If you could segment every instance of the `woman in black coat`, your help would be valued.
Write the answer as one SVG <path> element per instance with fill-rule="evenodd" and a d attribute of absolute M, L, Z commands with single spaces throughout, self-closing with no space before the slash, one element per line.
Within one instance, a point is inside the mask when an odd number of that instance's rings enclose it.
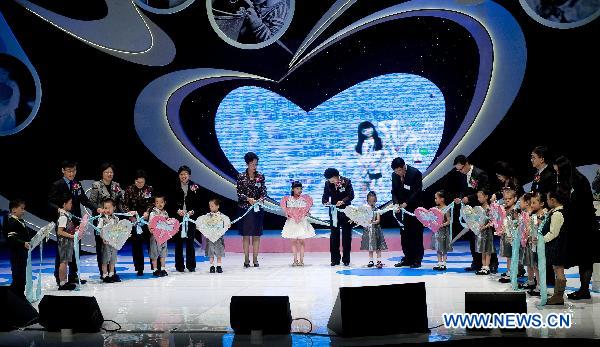
<path fill-rule="evenodd" d="M 573 300 L 590 299 L 589 285 L 592 277 L 593 263 L 600 261 L 599 241 L 600 239 L 593 204 L 593 197 L 589 180 L 575 168 L 566 157 L 561 156 L 554 162 L 554 168 L 557 173 L 557 183 L 560 188 L 570 192 L 570 200 L 567 206 L 567 211 L 570 222 L 567 240 L 567 260 L 565 268 L 578 266 L 581 286 L 578 291 L 568 294 L 569 298 Z"/>

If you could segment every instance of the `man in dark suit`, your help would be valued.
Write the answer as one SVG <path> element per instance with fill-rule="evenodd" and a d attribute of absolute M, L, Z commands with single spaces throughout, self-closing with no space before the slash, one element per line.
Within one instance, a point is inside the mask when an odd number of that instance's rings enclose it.
<path fill-rule="evenodd" d="M 344 266 L 348 266 L 350 262 L 352 227 L 349 219 L 344 213 L 336 211 L 330 210 L 331 235 L 330 240 L 331 266 L 335 266 L 340 264 L 340 258 Z M 322 204 L 342 208 L 349 206 L 354 198 L 354 192 L 350 179 L 340 176 L 339 171 L 334 168 L 327 168 L 324 173 L 326 180 L 322 197 Z M 343 251 L 343 255 L 340 257 L 340 228 L 341 234 Z M 333 225 L 333 217 L 332 212 L 337 214 L 337 225 Z"/>
<path fill-rule="evenodd" d="M 463 191 L 460 198 L 455 199 L 455 203 L 458 204 L 462 203 L 467 205 L 474 206 L 480 205 L 477 198 L 477 189 L 482 188 L 489 187 L 489 181 L 488 176 L 483 170 L 476 167 L 470 163 L 466 156 L 462 155 L 458 155 L 454 160 L 453 164 L 456 170 L 466 176 L 465 184 L 463 186 Z M 470 250 L 472 257 L 472 262 L 470 266 L 464 269 L 466 271 L 478 271 L 482 265 L 482 260 L 481 253 L 476 253 L 476 237 L 474 233 L 468 232 L 466 235 L 469 241 Z M 498 266 L 497 254 L 493 253 L 490 259 L 490 271 L 496 274 Z"/>
<path fill-rule="evenodd" d="M 409 212 L 413 213 L 416 207 L 421 206 L 422 188 L 422 175 L 419 170 L 411 166 L 407 165 L 403 159 L 398 157 L 392 161 L 391 166 L 393 170 L 392 179 L 392 199 L 394 204 L 398 204 L 399 208 L 403 208 Z M 423 240 L 423 225 L 413 216 L 405 214 L 401 216 L 404 226 L 401 232 L 401 244 L 404 256 L 400 262 L 394 265 L 397 267 L 408 266 L 412 268 L 420 268 L 424 253 Z"/>
<path fill-rule="evenodd" d="M 536 146 L 531 153 L 531 162 L 533 167 L 536 171 L 532 184 L 531 189 L 532 192 L 539 192 L 544 201 L 548 192 L 556 190 L 557 184 L 557 177 L 554 168 L 548 164 L 548 149 L 544 146 Z"/>
<path fill-rule="evenodd" d="M 178 168 L 178 182 L 175 188 L 167 202 L 167 210 L 170 216 L 175 216 L 181 223 L 186 213 L 191 217 L 198 216 L 201 209 L 200 191 L 199 186 L 191 180 L 191 169 L 185 165 Z M 196 265 L 195 250 L 195 240 L 198 235 L 195 223 L 188 223 L 187 228 L 187 235 L 184 239 L 180 232 L 173 236 L 175 243 L 175 267 L 177 272 L 184 272 L 186 267 L 189 272 L 195 272 Z M 186 250 L 185 263 L 184 263 L 183 248 L 185 243 Z"/>
<path fill-rule="evenodd" d="M 74 179 L 77 173 L 77 163 L 72 161 L 63 161 L 62 166 L 63 177 L 53 183 L 50 189 L 48 201 L 49 201 L 49 207 L 52 213 L 54 220 L 57 220 L 59 212 L 62 207 L 62 200 L 64 196 L 72 196 L 72 210 L 69 212 L 76 217 L 81 218 L 81 211 L 80 204 L 101 214 L 102 210 L 90 202 L 84 191 L 80 182 Z M 69 265 L 69 274 L 68 279 L 69 283 L 78 283 L 78 270 L 73 254 L 73 258 Z M 59 257 L 59 251 L 56 255 L 54 276 L 59 284 L 58 269 L 60 264 Z M 74 218 L 74 223 L 79 224 L 78 220 Z M 80 281 L 82 284 L 86 283 L 85 279 Z"/>

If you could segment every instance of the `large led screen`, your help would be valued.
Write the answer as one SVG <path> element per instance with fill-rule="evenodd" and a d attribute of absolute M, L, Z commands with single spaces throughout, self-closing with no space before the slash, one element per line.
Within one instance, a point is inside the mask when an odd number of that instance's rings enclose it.
<path fill-rule="evenodd" d="M 304 192 L 312 196 L 316 203 L 311 215 L 327 220 L 327 210 L 320 206 L 324 183 L 323 172 L 327 167 L 335 167 L 345 176 L 352 180 L 355 193 L 353 204 L 365 204 L 366 194 L 371 190 L 376 191 L 380 204 L 391 200 L 391 160 L 396 157 L 403 157 L 408 164 L 417 168 L 423 172 L 433 160 L 441 140 L 444 127 L 445 113 L 444 96 L 435 84 L 425 78 L 410 74 L 393 73 L 375 77 L 357 84 L 335 95 L 311 110 L 305 110 L 281 96 L 269 90 L 253 86 L 240 87 L 227 94 L 218 107 L 215 122 L 217 136 L 221 147 L 228 159 L 239 172 L 245 170 L 244 153 L 251 151 L 260 155 L 259 170 L 265 174 L 269 197 L 278 200 L 290 192 L 290 183 L 294 180 L 300 180 L 305 187 Z"/>

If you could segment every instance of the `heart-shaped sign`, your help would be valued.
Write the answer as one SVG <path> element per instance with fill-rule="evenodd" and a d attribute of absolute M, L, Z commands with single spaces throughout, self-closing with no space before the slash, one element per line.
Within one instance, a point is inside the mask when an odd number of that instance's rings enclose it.
<path fill-rule="evenodd" d="M 149 226 L 150 231 L 156 240 L 158 244 L 162 245 L 174 236 L 178 231 L 179 233 L 180 224 L 178 220 L 174 218 L 167 218 L 163 216 L 154 216 L 151 220 Z"/>
<path fill-rule="evenodd" d="M 226 216 L 222 214 L 214 214 L 210 213 L 199 217 L 196 221 L 196 227 L 206 238 L 212 242 L 216 242 L 219 238 L 223 236 L 230 227 L 231 226 L 230 219 Z"/>
<path fill-rule="evenodd" d="M 280 205 L 285 211 L 288 216 L 293 219 L 296 223 L 300 223 L 302 219 L 306 217 L 313 203 L 313 201 L 311 197 L 307 195 L 303 195 L 301 198 L 297 199 L 292 198 L 288 195 L 283 197 L 281 201 Z"/>
<path fill-rule="evenodd" d="M 466 205 L 462 206 L 460 211 L 461 217 L 464 221 L 469 229 L 473 231 L 477 235 L 479 235 L 481 228 L 485 225 L 488 218 L 485 211 L 481 206 L 477 206 L 473 207 Z"/>
<path fill-rule="evenodd" d="M 438 231 L 443 223 L 444 219 L 444 215 L 442 211 L 435 207 L 428 209 L 421 207 L 417 207 L 414 212 L 417 219 L 426 227 L 430 229 L 434 233 Z"/>
<path fill-rule="evenodd" d="M 367 205 L 355 206 L 351 205 L 339 210 L 342 212 L 353 222 L 361 226 L 366 228 L 370 226 L 372 222 L 373 216 L 373 211 L 371 206 Z"/>
<path fill-rule="evenodd" d="M 289 176 L 306 183 L 303 193 L 320 200 L 323 190 L 323 177 L 324 163 L 339 170 L 353 182 L 355 201 L 364 202 L 370 189 L 369 184 L 378 184 L 378 198 L 383 202 L 391 199 L 391 181 L 387 173 L 383 179 L 382 174 L 389 170 L 389 163 L 396 157 L 402 157 L 407 163 L 423 172 L 433 160 L 438 149 L 444 129 L 445 113 L 445 103 L 443 94 L 435 84 L 425 78 L 416 75 L 395 73 L 379 76 L 359 83 L 339 93 L 308 112 L 285 98 L 267 89 L 251 86 L 241 87 L 233 90 L 222 100 L 215 117 L 215 129 L 221 148 L 233 166 L 241 170 L 245 166 L 244 155 L 250 147 L 260 155 L 260 169 L 265 176 L 270 198 L 278 200 L 289 194 Z M 374 150 L 374 139 L 357 140 L 356 132 L 370 127 L 381 141 L 381 149 Z M 328 212 L 324 209 L 316 209 L 311 214 L 322 219 L 328 219 Z M 246 146 L 239 146 L 239 138 L 246 139 Z M 288 130 L 292 123 L 294 128 L 293 133 Z M 359 145 L 362 155 L 356 152 Z"/>
<path fill-rule="evenodd" d="M 132 223 L 128 220 L 121 220 L 117 223 L 107 225 L 103 227 L 100 234 L 101 238 L 105 241 L 111 246 L 117 250 L 120 250 L 130 236 L 132 228 Z"/>
<path fill-rule="evenodd" d="M 492 226 L 495 228 L 497 236 L 503 234 L 504 225 L 504 221 L 506 218 L 506 212 L 503 206 L 495 202 L 490 205 L 490 214 Z"/>
<path fill-rule="evenodd" d="M 50 222 L 50 223 L 39 229 L 38 231 L 30 241 L 30 249 L 33 249 L 40 245 L 43 241 L 48 239 L 51 231 L 54 231 L 56 226 L 54 222 Z"/>
<path fill-rule="evenodd" d="M 78 234 L 78 239 L 81 240 L 88 226 L 90 217 L 88 213 L 85 213 L 81 219 L 80 223 L 76 229 L 76 233 Z"/>

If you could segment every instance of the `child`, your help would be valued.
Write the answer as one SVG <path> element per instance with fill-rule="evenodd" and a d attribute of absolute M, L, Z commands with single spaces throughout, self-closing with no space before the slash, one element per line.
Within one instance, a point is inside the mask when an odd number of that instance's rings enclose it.
<path fill-rule="evenodd" d="M 438 231 L 434 234 L 434 238 L 432 244 L 432 249 L 437 250 L 437 254 L 438 262 L 437 266 L 433 267 L 433 270 L 444 271 L 447 269 L 446 265 L 447 253 L 452 250 L 450 230 L 449 228 L 450 222 L 450 213 L 449 211 L 444 214 L 443 223 Z M 446 193 L 443 191 L 439 191 L 435 193 L 434 200 L 437 207 L 441 210 L 447 207 L 446 202 Z"/>
<path fill-rule="evenodd" d="M 531 193 L 530 208 L 532 216 L 531 217 L 531 223 L 530 238 L 528 241 L 528 247 L 530 248 L 531 256 L 531 266 L 532 272 L 535 276 L 535 287 L 530 289 L 528 292 L 530 296 L 540 296 L 539 278 L 540 277 L 537 260 L 538 260 L 537 247 L 538 230 L 539 226 L 543 221 L 545 216 L 546 211 L 544 202 L 539 192 Z M 528 269 L 528 275 L 529 273 L 529 267 Z"/>
<path fill-rule="evenodd" d="M 59 285 L 58 290 L 75 290 L 76 284 L 67 282 L 67 267 L 70 262 L 72 262 L 74 249 L 74 240 L 75 226 L 72 220 L 70 212 L 72 209 L 72 196 L 66 194 L 62 199 L 62 203 L 59 217 L 57 222 L 58 228 L 57 235 L 58 239 L 59 269 Z"/>
<path fill-rule="evenodd" d="M 527 235 L 521 234 L 521 238 L 525 237 L 525 240 L 521 240 L 519 252 L 519 261 L 523 266 L 527 267 L 527 274 L 528 280 L 526 284 L 520 284 L 517 286 L 521 289 L 531 290 L 536 287 L 534 273 L 533 265 L 537 263 L 536 255 L 532 248 L 532 238 L 535 234 L 536 230 L 532 229 L 531 220 L 532 210 L 531 205 L 532 193 L 526 193 L 520 197 L 520 207 L 521 205 L 522 216 L 530 217 L 528 221 L 520 217 L 519 224 L 528 223 L 528 225 L 522 225 L 521 228 L 526 228 Z"/>
<path fill-rule="evenodd" d="M 222 265 L 222 259 L 225 255 L 225 251 L 224 236 L 221 236 L 217 241 L 213 242 L 207 239 L 207 243 L 205 251 L 206 256 L 208 256 L 210 260 L 210 267 L 209 272 L 212 273 L 221 273 L 223 272 Z M 209 200 L 209 207 L 210 213 L 208 214 L 209 218 L 214 219 L 218 218 L 219 222 L 219 226 L 222 226 L 228 230 L 231 226 L 230 218 L 223 214 L 219 212 L 221 201 L 217 198 Z M 217 260 L 217 265 L 215 270 L 214 262 L 216 256 Z"/>
<path fill-rule="evenodd" d="M 550 209 L 546 222 L 543 227 L 542 232 L 545 244 L 546 264 L 552 266 L 556 277 L 555 283 L 554 294 L 547 300 L 547 305 L 564 305 L 564 293 L 566 284 L 566 280 L 564 272 L 564 266 L 566 259 L 566 240 L 567 226 L 563 212 L 563 204 L 567 202 L 568 197 L 568 193 L 561 190 L 548 192 L 547 197 L 547 202 Z"/>
<path fill-rule="evenodd" d="M 115 272 L 115 265 L 117 261 L 117 250 L 104 241 L 102 248 L 102 279 L 104 283 L 122 282 Z M 103 201 L 104 214 L 99 220 L 97 228 L 101 229 L 108 225 L 119 223 L 119 218 L 113 214 L 115 209 L 115 202 L 112 198 L 108 198 Z"/>
<path fill-rule="evenodd" d="M 282 238 L 292 239 L 292 250 L 294 258 L 292 266 L 304 266 L 303 260 L 304 258 L 305 242 L 304 240 L 315 236 L 315 232 L 313 227 L 308 221 L 307 217 L 313 204 L 313 200 L 310 196 L 302 194 L 303 188 L 301 182 L 297 181 L 292 183 L 290 196 L 286 196 L 282 198 L 280 205 L 286 215 L 287 219 L 283 228 L 282 233 Z"/>
<path fill-rule="evenodd" d="M 503 190 L 504 207 L 506 211 L 506 219 L 504 223 L 504 231 L 502 234 L 500 242 L 500 256 L 507 258 L 507 271 L 500 276 L 499 283 L 511 283 L 510 274 L 512 251 L 512 247 L 511 243 L 513 230 L 518 226 L 518 212 L 516 208 L 516 191 L 512 188 L 508 188 Z"/>
<path fill-rule="evenodd" d="M 28 251 L 30 247 L 29 241 L 32 239 L 23 219 L 25 212 L 25 202 L 20 199 L 16 199 L 9 202 L 9 206 L 10 214 L 8 218 L 4 223 L 4 229 L 10 249 L 10 259 L 12 278 L 10 289 L 19 297 L 25 298 L 26 267 L 27 263 Z"/>
<path fill-rule="evenodd" d="M 153 274 L 154 277 L 160 277 L 169 276 L 165 269 L 165 265 L 168 249 L 167 242 L 164 242 L 164 244 L 159 244 L 153 234 L 151 232 L 150 241 L 150 257 L 154 271 Z M 154 207 L 149 215 L 149 222 L 156 216 L 162 216 L 166 218 L 169 218 L 167 211 L 163 208 L 165 208 L 166 200 L 165 196 L 160 194 L 156 194 L 154 198 Z M 158 260 L 160 256 L 160 267 L 157 266 Z"/>
<path fill-rule="evenodd" d="M 374 267 L 373 256 L 373 252 L 376 251 L 377 259 L 376 267 L 380 270 L 383 266 L 381 259 L 381 250 L 387 250 L 387 245 L 384 238 L 383 232 L 380 226 L 380 214 L 376 212 L 377 208 L 376 206 L 377 198 L 375 191 L 370 191 L 367 195 L 367 202 L 373 212 L 373 216 L 371 225 L 363 231 L 361 246 L 361 250 L 369 250 L 369 260 L 368 267 Z"/>
<path fill-rule="evenodd" d="M 485 225 L 481 227 L 480 233 L 477 239 L 477 252 L 482 254 L 482 268 L 476 272 L 476 275 L 490 275 L 490 262 L 491 256 L 495 251 L 493 235 L 494 235 L 494 231 L 491 220 L 491 210 L 489 205 L 490 199 L 490 192 L 486 189 L 480 188 L 477 193 L 478 202 L 480 203 L 482 208 L 485 210 L 488 217 L 488 221 Z"/>

